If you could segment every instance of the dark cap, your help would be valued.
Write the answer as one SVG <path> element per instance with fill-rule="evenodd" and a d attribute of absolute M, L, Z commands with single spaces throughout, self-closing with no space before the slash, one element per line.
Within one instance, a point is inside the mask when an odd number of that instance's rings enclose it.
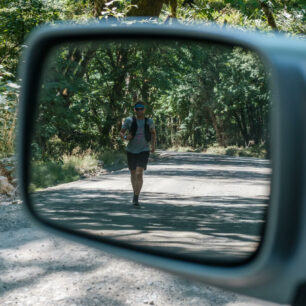
<path fill-rule="evenodd" d="M 141 102 L 137 102 L 134 106 L 134 108 L 145 108 L 145 105 Z"/>

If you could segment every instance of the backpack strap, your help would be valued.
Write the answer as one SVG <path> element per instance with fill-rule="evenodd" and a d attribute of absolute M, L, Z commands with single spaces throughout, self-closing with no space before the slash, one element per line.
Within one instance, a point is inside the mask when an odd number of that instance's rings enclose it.
<path fill-rule="evenodd" d="M 145 138 L 147 142 L 150 142 L 151 140 L 151 134 L 149 124 L 149 119 L 147 118 L 145 118 L 144 130 L 145 134 Z M 132 136 L 132 140 L 135 137 L 138 126 L 137 125 L 137 120 L 135 116 L 133 116 L 132 119 L 132 123 L 130 128 L 130 132 Z"/>
<path fill-rule="evenodd" d="M 133 116 L 132 119 L 132 123 L 130 128 L 130 132 L 133 138 L 135 137 L 137 129 L 137 121 L 135 116 Z"/>
<path fill-rule="evenodd" d="M 151 140 L 151 135 L 149 123 L 149 119 L 147 118 L 145 118 L 145 138 L 147 142 L 150 142 Z"/>

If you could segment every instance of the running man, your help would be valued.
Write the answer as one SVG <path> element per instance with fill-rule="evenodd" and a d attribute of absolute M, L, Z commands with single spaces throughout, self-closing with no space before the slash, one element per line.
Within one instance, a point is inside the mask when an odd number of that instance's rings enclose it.
<path fill-rule="evenodd" d="M 128 140 L 129 142 L 126 148 L 127 154 L 128 165 L 131 175 L 131 182 L 134 194 L 132 203 L 137 207 L 140 207 L 139 201 L 139 197 L 143 183 L 143 173 L 146 169 L 150 153 L 150 144 L 152 154 L 155 150 L 156 142 L 156 133 L 153 120 L 145 117 L 145 106 L 143 102 L 137 102 L 134 107 L 135 116 L 126 118 L 122 126 L 120 133 L 120 137 L 125 140 Z"/>

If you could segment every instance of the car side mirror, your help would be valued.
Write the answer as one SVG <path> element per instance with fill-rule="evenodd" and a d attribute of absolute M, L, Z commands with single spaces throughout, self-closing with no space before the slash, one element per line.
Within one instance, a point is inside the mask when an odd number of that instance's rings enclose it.
<path fill-rule="evenodd" d="M 265 35 L 209 26 L 200 26 L 99 23 L 86 25 L 58 25 L 54 27 L 44 27 L 30 37 L 21 69 L 22 85 L 19 132 L 19 174 L 23 199 L 28 212 L 45 229 L 134 260 L 245 294 L 284 303 L 292 302 L 306 274 L 302 272 L 306 247 L 299 239 L 305 228 L 306 209 L 303 200 L 304 113 L 305 109 L 305 41 L 285 38 L 278 34 Z M 137 190 L 133 178 L 147 167 L 141 163 L 131 167 L 134 161 L 128 160 L 128 169 L 124 156 L 114 154 L 122 151 L 126 144 L 123 135 L 129 133 L 133 120 L 137 120 L 139 131 L 126 149 L 132 154 L 149 153 L 151 139 L 147 144 L 140 127 L 143 121 L 144 131 L 147 123 L 160 148 L 170 147 L 176 144 L 190 145 L 195 152 L 161 152 L 152 156 L 144 180 L 142 209 L 136 209 L 131 204 L 132 189 Z M 283 271 L 290 268 L 295 281 L 287 284 Z M 206 150 L 217 143 L 224 150 L 219 155 Z M 137 105 L 146 105 L 143 117 L 135 112 Z M 284 284 L 286 288 L 276 295 L 277 289 Z M 85 169 L 80 165 L 86 160 L 90 165 Z M 106 166 L 107 153 L 111 162 Z"/>

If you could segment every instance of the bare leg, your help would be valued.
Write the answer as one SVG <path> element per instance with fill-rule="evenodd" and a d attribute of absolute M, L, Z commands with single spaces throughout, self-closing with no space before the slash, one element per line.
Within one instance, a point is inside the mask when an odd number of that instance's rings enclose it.
<path fill-rule="evenodd" d="M 134 193 L 135 195 L 137 183 L 136 179 L 137 179 L 136 173 L 136 169 L 134 170 L 130 170 L 131 176 L 131 182 Z"/>
<path fill-rule="evenodd" d="M 136 170 L 136 183 L 135 187 L 134 192 L 136 195 L 139 195 L 143 184 L 143 175 L 144 169 L 140 167 L 137 167 Z"/>

